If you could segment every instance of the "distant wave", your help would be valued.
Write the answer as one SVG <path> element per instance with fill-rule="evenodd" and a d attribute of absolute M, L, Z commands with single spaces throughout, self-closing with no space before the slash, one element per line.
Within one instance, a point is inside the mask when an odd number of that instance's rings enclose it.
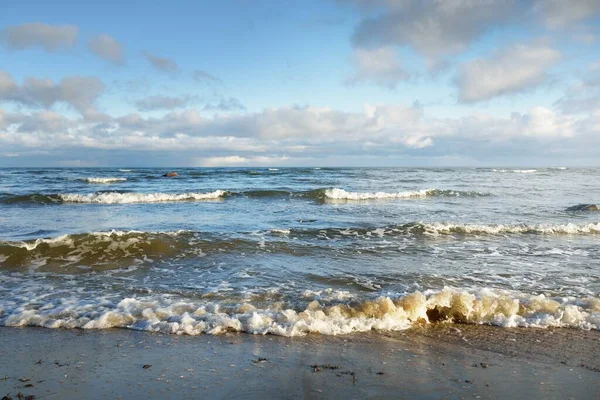
<path fill-rule="evenodd" d="M 79 180 L 86 181 L 84 182 L 95 184 L 105 184 L 128 181 L 127 180 L 127 178 L 105 177 L 93 177 L 89 178 L 79 178 Z"/>
<path fill-rule="evenodd" d="M 107 192 L 88 194 L 58 194 L 58 198 L 63 202 L 82 203 L 120 204 L 139 203 L 177 202 L 183 201 L 206 200 L 218 199 L 226 195 L 226 192 L 222 190 L 217 190 L 213 192 L 203 193 L 182 193 L 178 194 L 162 193 L 129 193 Z"/>
<path fill-rule="evenodd" d="M 486 196 L 487 194 L 477 192 L 469 191 L 441 190 L 439 189 L 426 189 L 413 191 L 391 192 L 349 192 L 345 190 L 337 188 L 327 189 L 322 192 L 326 198 L 338 200 L 361 200 L 384 199 L 422 198 L 429 197 L 457 197 L 461 196 L 468 197 L 473 197 Z"/>
<path fill-rule="evenodd" d="M 230 191 L 218 190 L 212 192 L 200 193 L 191 192 L 183 193 L 124 193 L 116 191 L 88 193 L 89 194 L 67 193 L 49 194 L 37 193 L 22 195 L 4 194 L 0 196 L 0 204 L 47 204 L 80 203 L 115 204 L 171 202 L 209 200 L 231 197 L 266 198 L 286 197 L 293 198 L 305 198 L 320 201 L 350 201 L 439 197 L 474 197 L 489 196 L 490 194 L 471 191 L 464 191 L 431 189 L 397 192 L 350 192 L 337 188 L 322 188 L 305 191 L 296 191 L 271 189 L 265 190 Z"/>
<path fill-rule="evenodd" d="M 290 229 L 288 234 L 300 236 L 340 237 L 383 236 L 432 236 L 455 235 L 519 235 L 526 234 L 549 235 L 593 235 L 600 234 L 600 223 L 578 224 L 571 223 L 554 225 L 550 224 L 525 225 L 479 224 L 438 222 L 436 223 L 415 222 L 405 224 L 368 228 L 337 228 L 315 229 Z"/>
<path fill-rule="evenodd" d="M 524 173 L 522 174 L 530 173 L 534 173 L 538 171 L 535 169 L 511 169 L 513 170 L 505 169 L 492 169 L 493 172 L 508 173 L 506 172 L 519 173 Z"/>
<path fill-rule="evenodd" d="M 133 170 L 131 169 L 119 169 L 120 172 L 130 172 Z"/>

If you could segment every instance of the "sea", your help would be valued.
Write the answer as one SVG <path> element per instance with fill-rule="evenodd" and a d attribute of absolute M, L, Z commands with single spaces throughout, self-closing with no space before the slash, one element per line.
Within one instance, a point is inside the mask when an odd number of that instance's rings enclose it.
<path fill-rule="evenodd" d="M 99 329 L 118 328 L 185 335 L 222 334 L 226 332 L 295 336 L 311 334 L 336 335 L 368 331 L 383 332 L 404 330 L 422 324 L 487 324 L 502 327 L 600 329 L 600 211 L 568 209 L 574 205 L 600 203 L 600 168 L 266 168 L 177 168 L 177 177 L 163 177 L 170 169 L 144 168 L 0 168 L 0 326 L 32 326 L 67 329 Z"/>

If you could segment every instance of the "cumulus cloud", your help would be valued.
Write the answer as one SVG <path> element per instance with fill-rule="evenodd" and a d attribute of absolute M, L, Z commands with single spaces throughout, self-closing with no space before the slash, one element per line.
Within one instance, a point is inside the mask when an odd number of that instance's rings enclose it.
<path fill-rule="evenodd" d="M 117 65 L 124 65 L 124 57 L 122 45 L 117 40 L 106 34 L 101 34 L 90 39 L 88 46 L 89 50 L 98 57 Z"/>
<path fill-rule="evenodd" d="M 383 47 L 375 49 L 354 49 L 353 62 L 356 72 L 345 81 L 350 84 L 369 82 L 390 89 L 395 89 L 398 83 L 408 77 L 408 75 L 401 66 L 396 49 L 389 47 Z"/>
<path fill-rule="evenodd" d="M 471 43 L 485 32 L 509 20 L 518 14 L 519 3 L 515 0 L 462 0 L 450 1 L 428 0 L 404 0 L 400 1 L 382 0 L 369 1 L 361 0 L 349 1 L 358 4 L 364 16 L 362 20 L 356 28 L 352 38 L 353 44 L 358 47 L 369 48 L 377 48 L 393 45 L 408 46 L 424 56 L 433 64 L 442 57 L 459 53 L 468 47 Z"/>
<path fill-rule="evenodd" d="M 168 72 L 170 73 L 177 72 L 179 68 L 177 63 L 173 60 L 169 58 L 154 55 L 148 52 L 144 52 L 143 54 L 147 61 L 157 70 L 161 72 Z"/>
<path fill-rule="evenodd" d="M 135 103 L 137 107 L 140 111 L 150 111 L 163 109 L 168 110 L 179 108 L 183 108 L 188 105 L 193 98 L 189 95 L 175 96 L 168 96 L 157 95 L 153 96 L 150 96 L 137 101 Z"/>
<path fill-rule="evenodd" d="M 600 2 L 597 0 L 578 0 L 574 1 L 554 0 L 539 0 L 534 2 L 533 9 L 534 13 L 538 14 L 544 24 L 551 28 L 563 28 L 577 22 L 591 18 L 600 14 Z"/>
<path fill-rule="evenodd" d="M 555 103 L 563 112 L 574 113 L 585 113 L 600 110 L 600 60 L 591 64 L 575 83 L 567 89 L 566 93 Z"/>
<path fill-rule="evenodd" d="M 89 113 L 95 113 L 93 105 L 96 100 L 103 91 L 105 87 L 100 79 L 93 77 L 74 76 L 62 78 L 60 82 L 56 83 L 48 78 L 25 77 L 21 85 L 17 84 L 7 72 L 0 70 L 0 101 L 4 101 L 13 102 L 32 107 L 37 107 L 50 108 L 55 104 L 61 102 L 68 104 L 85 116 Z"/>
<path fill-rule="evenodd" d="M 547 70 L 556 64 L 561 58 L 561 53 L 548 45 L 532 45 L 518 44 L 502 50 L 498 51 L 488 59 L 477 59 L 463 64 L 459 69 L 456 81 L 459 89 L 459 99 L 464 102 L 474 102 L 487 100 L 500 95 L 519 93 L 524 90 L 534 88 L 544 82 L 547 77 Z"/>
<path fill-rule="evenodd" d="M 78 35 L 78 27 L 73 25 L 50 25 L 42 23 L 28 23 L 19 25 L 9 26 L 0 31 L 0 42 L 7 48 L 11 50 L 21 50 L 33 47 L 39 47 L 49 52 L 54 52 L 73 47 L 76 43 Z"/>
<path fill-rule="evenodd" d="M 588 151 L 592 143 L 597 143 L 600 132 L 600 113 L 582 118 L 537 106 L 524 113 L 513 113 L 502 118 L 483 113 L 474 113 L 465 117 L 440 119 L 426 116 L 423 108 L 398 105 L 365 105 L 363 112 L 347 112 L 324 107 L 286 107 L 267 109 L 255 113 L 223 114 L 207 117 L 197 110 L 171 111 L 159 117 L 144 117 L 135 113 L 101 121 L 65 118 L 49 110 L 29 114 L 0 112 L 0 146 L 4 151 L 17 154 L 34 151 L 67 152 L 75 159 L 101 152 L 118 153 L 129 159 L 155 152 L 155 161 L 168 154 L 173 162 L 189 165 L 300 165 L 313 164 L 325 159 L 348 164 L 360 160 L 388 160 L 392 163 L 405 157 L 429 157 L 436 160 L 487 160 L 495 154 L 526 155 L 571 151 L 573 155 Z"/>
<path fill-rule="evenodd" d="M 511 24 L 537 24 L 550 29 L 573 27 L 600 14 L 600 2 L 596 0 L 579 0 L 575 1 L 553 0 L 361 0 L 338 0 L 339 4 L 353 4 L 359 12 L 361 18 L 352 35 L 352 43 L 356 48 L 375 49 L 390 46 L 401 46 L 409 48 L 424 57 L 430 67 L 438 67 L 449 57 L 454 56 L 464 51 L 487 33 Z M 586 40 L 592 38 L 588 32 Z"/>

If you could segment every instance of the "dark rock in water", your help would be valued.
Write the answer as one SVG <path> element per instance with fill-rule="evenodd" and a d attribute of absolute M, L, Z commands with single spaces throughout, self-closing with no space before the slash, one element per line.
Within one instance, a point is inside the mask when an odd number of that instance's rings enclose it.
<path fill-rule="evenodd" d="M 580 205 L 573 206 L 566 209 L 566 211 L 598 211 L 599 209 L 597 205 L 595 204 L 578 204 Z"/>
<path fill-rule="evenodd" d="M 165 177 L 176 177 L 178 176 L 177 172 L 169 172 L 163 175 Z"/>

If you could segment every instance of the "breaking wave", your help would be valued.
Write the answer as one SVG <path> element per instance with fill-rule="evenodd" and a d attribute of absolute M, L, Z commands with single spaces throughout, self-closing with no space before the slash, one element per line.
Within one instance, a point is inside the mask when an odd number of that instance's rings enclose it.
<path fill-rule="evenodd" d="M 104 177 L 94 177 L 90 178 L 80 178 L 78 179 L 88 183 L 97 184 L 105 184 L 128 181 L 127 180 L 127 178 Z"/>
<path fill-rule="evenodd" d="M 101 269 L 116 267 L 130 263 L 142 263 L 148 260 L 165 259 L 200 256 L 213 250 L 224 251 L 262 251 L 274 253 L 307 254 L 317 250 L 317 245 L 308 246 L 304 241 L 295 239 L 329 239 L 338 241 L 342 239 L 411 237 L 421 238 L 443 236 L 526 235 L 600 235 L 600 223 L 553 225 L 487 225 L 440 223 L 411 223 L 384 227 L 362 228 L 340 228 L 306 229 L 287 228 L 275 229 L 260 233 L 252 232 L 228 235 L 188 231 L 162 232 L 121 231 L 117 230 L 66 235 L 50 238 L 20 241 L 0 241 L 0 265 L 11 268 L 40 267 L 45 270 L 64 271 L 68 266 L 86 265 Z"/>
<path fill-rule="evenodd" d="M 6 194 L 0 195 L 0 203 L 7 204 L 39 204 L 84 203 L 115 204 L 172 202 L 186 201 L 213 200 L 228 197 L 271 198 L 281 197 L 313 199 L 319 201 L 336 201 L 340 200 L 347 201 L 389 199 L 401 199 L 439 197 L 474 197 L 489 196 L 490 194 L 471 191 L 463 191 L 432 189 L 398 192 L 350 192 L 337 188 L 321 188 L 307 191 L 277 190 L 279 189 L 236 191 L 216 190 L 212 192 L 198 193 L 193 192 L 183 193 L 139 193 L 111 191 L 90 193 L 86 194 L 70 193 L 49 194 L 37 193 L 22 195 Z M 125 180 L 125 178 L 84 178 L 91 183 L 111 183 Z M 96 181 L 90 181 L 90 179 L 103 179 Z"/>
<path fill-rule="evenodd" d="M 508 173 L 506 172 L 519 173 L 525 174 L 530 173 L 534 173 L 538 171 L 535 169 L 511 169 L 513 170 L 505 169 L 492 169 L 493 172 Z"/>
<path fill-rule="evenodd" d="M 226 192 L 222 190 L 216 190 L 216 191 L 204 193 L 192 193 L 194 192 L 176 194 L 164 193 L 130 193 L 108 192 L 88 194 L 61 194 L 57 195 L 60 200 L 64 202 L 81 203 L 123 204 L 134 203 L 147 203 L 170 202 L 187 201 L 210 200 L 218 199 L 225 196 Z"/>
<path fill-rule="evenodd" d="M 6 301 L 0 302 L 0 326 L 39 326 L 49 328 L 72 328 L 95 329 L 123 328 L 163 333 L 195 335 L 204 334 L 219 334 L 231 331 L 255 334 L 272 334 L 284 336 L 299 336 L 310 334 L 336 335 L 370 331 L 394 331 L 408 329 L 416 324 L 447 323 L 489 324 L 504 327 L 563 327 L 598 330 L 600 326 L 600 298 L 554 298 L 511 291 L 494 290 L 485 288 L 475 291 L 446 288 L 440 291 L 416 292 L 397 297 L 381 297 L 369 300 L 342 302 L 324 305 L 317 300 L 294 301 L 285 305 L 279 302 L 260 307 L 247 302 L 233 304 L 225 302 L 200 302 L 161 296 L 150 296 L 142 298 L 82 299 L 71 297 L 47 299 L 33 295 L 19 297 L 14 302 Z"/>
<path fill-rule="evenodd" d="M 325 198 L 337 200 L 361 200 L 384 199 L 420 198 L 431 197 L 456 197 L 460 196 L 467 197 L 474 197 L 487 196 L 487 194 L 471 191 L 439 190 L 441 189 L 426 189 L 413 191 L 391 192 L 349 192 L 345 190 L 337 188 L 327 189 L 323 192 Z"/>

